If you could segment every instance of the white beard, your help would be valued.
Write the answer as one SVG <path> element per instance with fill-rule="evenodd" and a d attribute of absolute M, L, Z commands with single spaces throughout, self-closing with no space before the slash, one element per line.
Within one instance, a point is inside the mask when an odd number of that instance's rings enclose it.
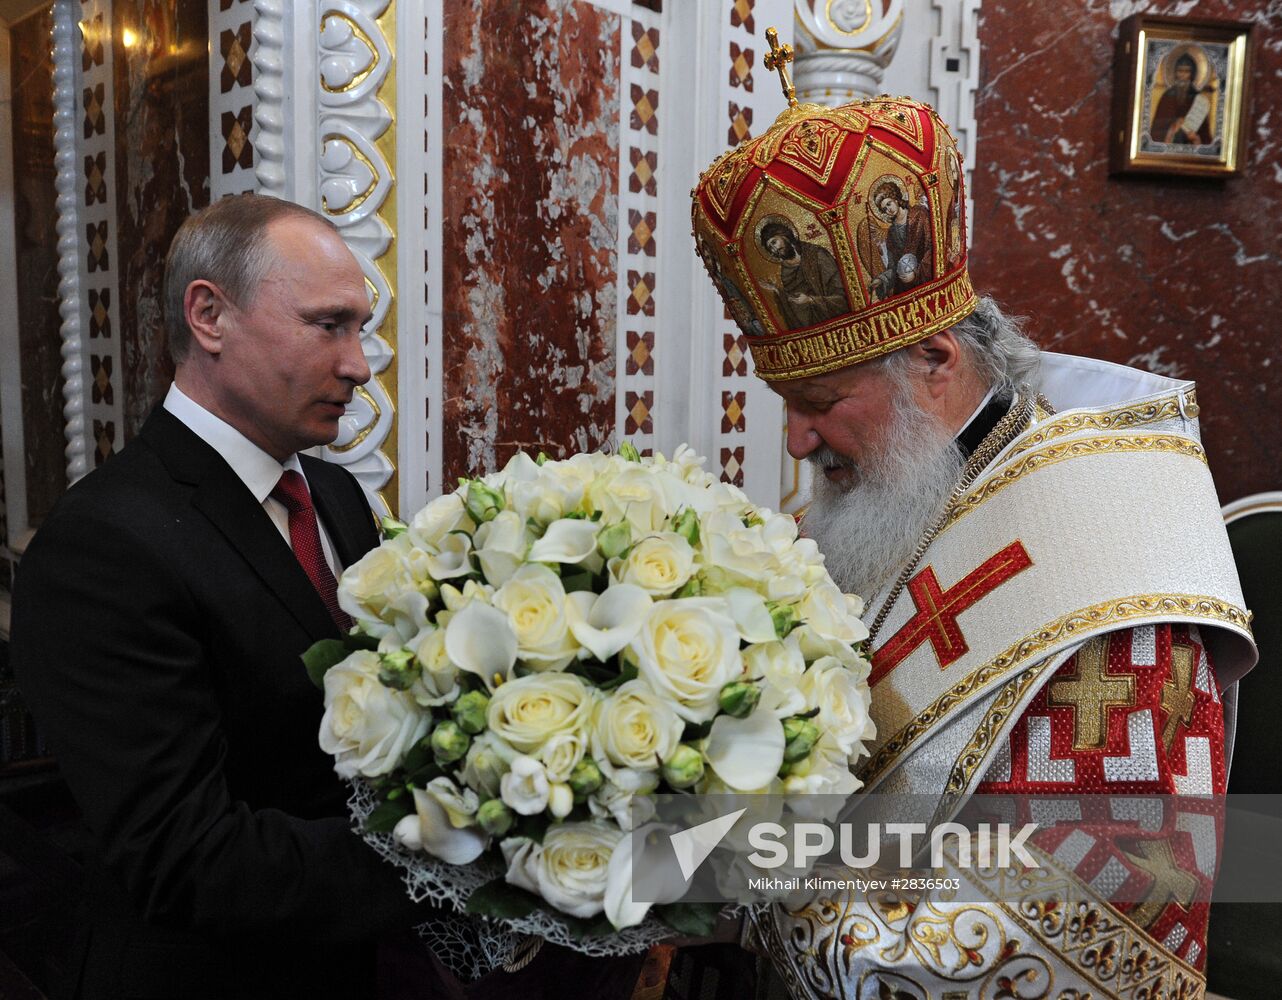
<path fill-rule="evenodd" d="M 923 536 L 944 507 L 959 478 L 965 461 L 949 430 L 936 417 L 923 411 L 905 385 L 894 405 L 895 418 L 883 433 L 878 453 L 861 465 L 824 446 L 809 457 L 812 469 L 812 494 L 803 529 L 825 555 L 828 572 L 843 592 L 861 595 L 869 603 L 891 585 Z M 855 484 L 846 487 L 829 481 L 823 473 L 824 466 L 844 465 L 855 470 Z"/>

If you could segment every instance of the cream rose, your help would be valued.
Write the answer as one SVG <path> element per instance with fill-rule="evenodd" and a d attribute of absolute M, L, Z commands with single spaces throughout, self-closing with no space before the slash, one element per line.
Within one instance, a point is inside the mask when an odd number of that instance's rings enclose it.
<path fill-rule="evenodd" d="M 662 482 L 653 471 L 637 463 L 625 462 L 623 468 L 614 475 L 599 478 L 589 487 L 587 499 L 594 510 L 603 512 L 603 523 L 628 522 L 637 533 L 642 534 L 660 529 L 669 515 L 676 511 L 670 509 L 662 488 Z"/>
<path fill-rule="evenodd" d="M 342 777 L 377 777 L 393 770 L 412 746 L 428 732 L 431 717 L 419 708 L 408 693 L 385 687 L 378 679 L 380 660 L 375 652 L 363 650 L 355 652 L 326 672 L 324 680 L 325 709 L 320 727 L 319 742 L 322 749 L 335 757 L 335 770 Z"/>
<path fill-rule="evenodd" d="M 493 606 L 506 613 L 517 638 L 518 657 L 534 670 L 555 671 L 563 669 L 577 653 L 578 645 L 571 634 L 566 613 L 566 594 L 559 577 L 545 566 L 534 564 L 523 565 L 493 596 Z"/>
<path fill-rule="evenodd" d="M 862 741 L 875 738 L 876 728 L 869 714 L 870 692 L 868 685 L 833 658 L 826 657 L 815 662 L 802 677 L 799 687 L 810 709 L 819 708 L 815 721 L 825 738 L 834 742 L 848 757 L 862 751 Z"/>
<path fill-rule="evenodd" d="M 408 593 L 416 592 L 417 587 L 405 558 L 406 544 L 397 544 L 399 538 L 393 542 L 383 544 L 371 550 L 342 573 L 338 583 L 338 598 L 340 607 L 364 626 L 370 634 L 381 636 L 392 623 L 393 613 L 391 606 Z"/>
<path fill-rule="evenodd" d="M 718 712 L 718 698 L 721 688 L 742 674 L 738 628 L 725 602 L 717 598 L 684 598 L 658 602 L 653 606 L 643 627 L 629 647 L 637 661 L 640 676 L 660 695 L 671 702 L 676 712 L 687 721 L 701 722 L 712 718 Z"/>
<path fill-rule="evenodd" d="M 680 717 L 641 679 L 626 682 L 598 703 L 594 715 L 592 734 L 593 755 L 607 776 L 614 774 L 614 766 L 643 770 L 655 769 L 674 752 L 680 741 L 684 726 Z"/>
<path fill-rule="evenodd" d="M 543 743 L 538 752 L 538 759 L 543 763 L 549 780 L 555 783 L 567 782 L 573 770 L 583 758 L 587 749 L 588 741 L 585 734 L 578 732 L 557 733 Z"/>
<path fill-rule="evenodd" d="M 521 753 L 531 753 L 537 750 L 550 738 L 561 733 L 585 733 L 591 718 L 594 700 L 593 690 L 576 675 L 563 673 L 532 674 L 504 683 L 495 690 L 487 710 L 488 729 Z"/>
<path fill-rule="evenodd" d="M 623 835 L 617 830 L 601 824 L 587 822 L 555 824 L 548 829 L 541 844 L 514 838 L 503 842 L 502 849 L 508 864 L 507 881 L 538 894 L 558 910 L 580 918 L 594 917 L 603 911 L 610 857 Z"/>
<path fill-rule="evenodd" d="M 414 516 L 408 527 L 406 534 L 416 547 L 429 549 L 435 548 L 448 533 L 455 530 L 472 531 L 475 525 L 467 514 L 463 497 L 456 493 L 450 493 L 437 498 L 428 504 Z"/>
<path fill-rule="evenodd" d="M 621 583 L 634 585 L 653 597 L 666 597 L 681 587 L 693 576 L 695 569 L 695 552 L 683 536 L 674 532 L 659 532 L 645 537 L 635 544 L 624 559 L 612 561 L 611 574 Z"/>

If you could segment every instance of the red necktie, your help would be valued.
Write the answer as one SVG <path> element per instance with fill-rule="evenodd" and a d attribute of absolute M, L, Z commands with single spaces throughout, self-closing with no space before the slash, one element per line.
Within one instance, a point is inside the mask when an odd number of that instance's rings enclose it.
<path fill-rule="evenodd" d="M 338 606 L 337 581 L 324 555 L 315 512 L 307 485 L 302 475 L 298 471 L 286 470 L 270 495 L 281 503 L 288 510 L 288 526 L 291 544 L 294 553 L 340 630 L 345 631 L 352 625 L 352 618 Z"/>

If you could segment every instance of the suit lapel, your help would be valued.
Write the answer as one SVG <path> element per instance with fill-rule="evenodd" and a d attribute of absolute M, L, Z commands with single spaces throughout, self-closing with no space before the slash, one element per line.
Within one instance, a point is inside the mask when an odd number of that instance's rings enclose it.
<path fill-rule="evenodd" d="M 351 501 L 355 498 L 354 490 L 346 489 L 350 481 L 335 475 L 335 470 L 322 461 L 308 456 L 300 456 L 315 508 L 334 546 L 340 566 L 345 569 L 360 559 L 377 540 L 376 536 L 371 538 L 369 526 L 373 524 L 372 513 L 362 502 L 358 510 Z"/>
<path fill-rule="evenodd" d="M 217 453 L 187 427 L 159 406 L 143 428 L 142 435 L 160 456 L 175 479 L 195 486 L 192 502 L 236 550 L 314 640 L 338 636 L 338 630 L 321 599 L 279 531 L 246 486 Z"/>

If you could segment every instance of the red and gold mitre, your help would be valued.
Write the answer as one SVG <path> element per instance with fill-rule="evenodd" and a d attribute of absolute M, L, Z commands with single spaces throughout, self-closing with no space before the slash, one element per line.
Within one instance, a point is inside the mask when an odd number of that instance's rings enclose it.
<path fill-rule="evenodd" d="M 693 195 L 693 231 L 696 247 L 729 312 L 748 339 L 758 377 L 772 381 L 816 375 L 884 355 L 946 329 L 973 311 L 977 300 L 967 274 L 962 159 L 946 126 L 931 107 L 910 99 L 884 96 L 833 108 L 812 104 L 789 106 L 766 133 L 723 154 L 701 176 Z"/>

